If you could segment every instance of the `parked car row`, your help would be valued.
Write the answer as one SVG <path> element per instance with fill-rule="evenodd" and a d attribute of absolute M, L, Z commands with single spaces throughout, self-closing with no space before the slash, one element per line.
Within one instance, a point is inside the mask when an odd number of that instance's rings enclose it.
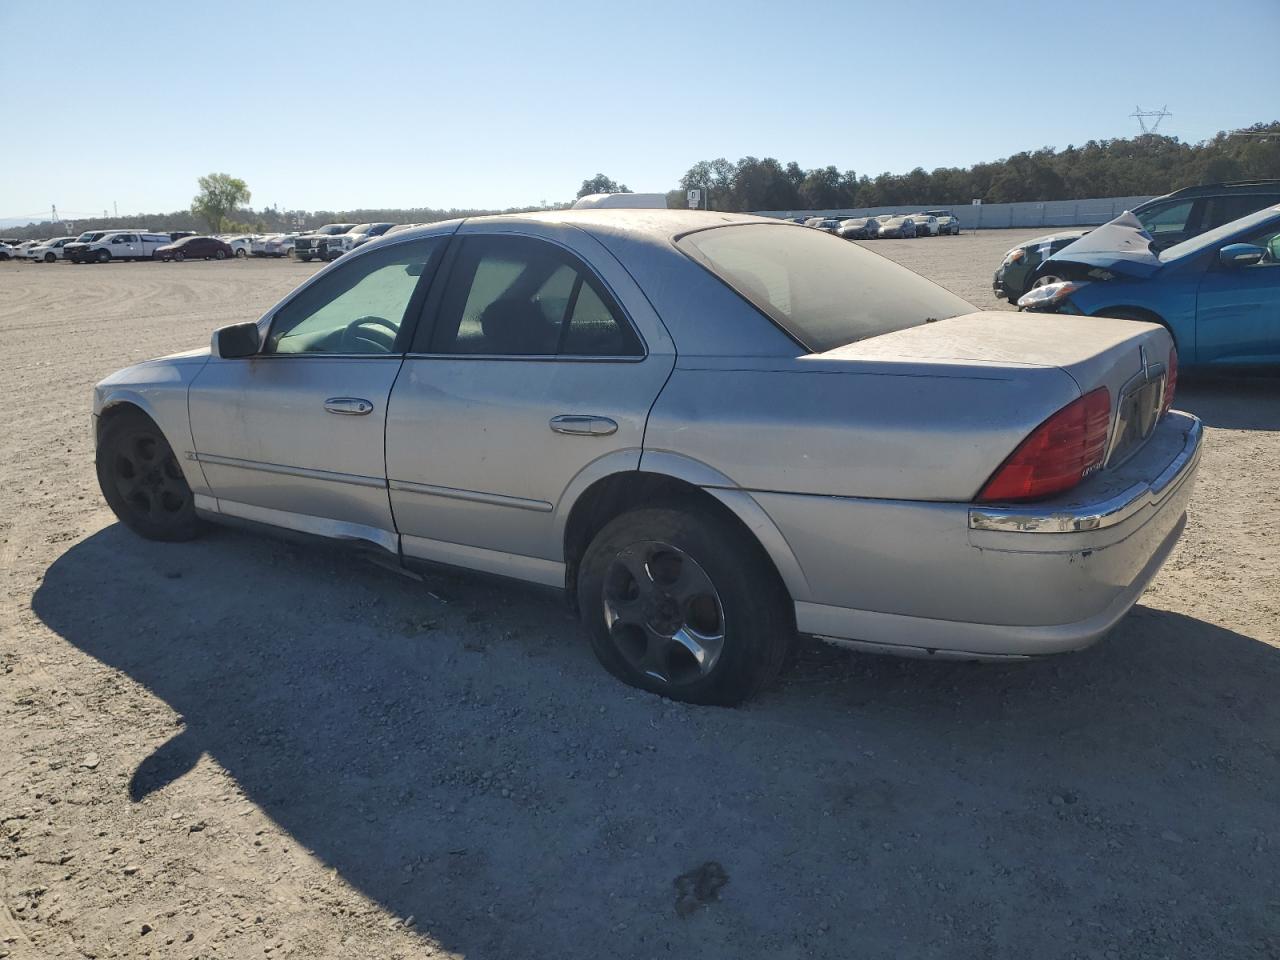
<path fill-rule="evenodd" d="M 875 216 L 848 218 L 801 217 L 793 218 L 793 222 L 825 231 L 849 240 L 861 240 L 883 238 L 912 238 L 920 236 L 957 235 L 961 232 L 959 220 L 950 210 L 931 210 L 923 212 L 907 214 L 887 214 Z"/>
<path fill-rule="evenodd" d="M 0 242 L 0 260 L 25 260 L 50 263 L 58 261 L 105 263 L 115 260 L 145 260 L 180 261 L 190 259 L 222 260 L 231 258 L 264 257 L 295 257 L 307 263 L 315 259 L 332 260 L 380 236 L 420 224 L 365 223 L 361 224 L 329 224 L 309 233 L 198 235 L 191 231 L 160 233 L 138 228 L 88 231 L 79 235 L 27 241 L 11 244 Z"/>

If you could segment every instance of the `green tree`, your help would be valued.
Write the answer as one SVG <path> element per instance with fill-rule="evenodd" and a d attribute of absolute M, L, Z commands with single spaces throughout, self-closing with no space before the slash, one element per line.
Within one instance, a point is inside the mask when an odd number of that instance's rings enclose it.
<path fill-rule="evenodd" d="M 584 180 L 576 195 L 578 199 L 592 194 L 605 193 L 629 193 L 634 192 L 624 184 L 620 184 L 602 173 L 598 173 L 595 177 Z"/>
<path fill-rule="evenodd" d="M 212 173 L 198 178 L 200 192 L 193 200 L 191 207 L 192 213 L 207 223 L 212 233 L 220 233 L 228 216 L 239 207 L 248 204 L 252 195 L 244 180 L 222 173 Z"/>

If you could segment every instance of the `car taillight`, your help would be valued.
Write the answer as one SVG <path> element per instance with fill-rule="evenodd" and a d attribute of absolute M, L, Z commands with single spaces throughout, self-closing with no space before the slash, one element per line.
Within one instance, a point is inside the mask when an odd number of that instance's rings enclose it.
<path fill-rule="evenodd" d="M 1161 413 L 1166 413 L 1171 407 L 1174 398 L 1178 376 L 1178 363 L 1176 346 L 1170 349 L 1165 387 Z"/>
<path fill-rule="evenodd" d="M 998 502 L 1030 500 L 1051 496 L 1076 486 L 1103 461 L 1111 421 L 1111 400 L 1107 387 L 1099 387 L 1069 404 L 1045 421 L 1023 441 L 989 479 L 977 497 L 978 502 Z"/>

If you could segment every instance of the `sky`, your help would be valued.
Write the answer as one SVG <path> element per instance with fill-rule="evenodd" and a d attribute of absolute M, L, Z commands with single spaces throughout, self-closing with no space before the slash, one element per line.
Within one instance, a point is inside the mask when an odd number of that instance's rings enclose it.
<path fill-rule="evenodd" d="M 638 191 L 666 191 L 698 160 L 766 156 L 869 174 L 968 165 L 1025 150 L 1135 134 L 1134 107 L 1169 109 L 1160 131 L 1194 142 L 1223 130 L 1280 118 L 1273 54 L 1280 39 L 1280 0 L 1171 0 L 1143 2 L 1077 0 L 1066 8 L 1005 0 L 757 3 L 752 0 L 609 2 L 464 0 L 446 3 L 375 0 L 188 3 L 0 3 L 0 222 L 42 218 L 55 203 L 62 217 L 171 211 L 189 206 L 200 174 L 223 171 L 248 181 L 254 206 L 314 210 L 396 207 L 506 207 L 572 199 L 583 179 L 602 172 Z"/>

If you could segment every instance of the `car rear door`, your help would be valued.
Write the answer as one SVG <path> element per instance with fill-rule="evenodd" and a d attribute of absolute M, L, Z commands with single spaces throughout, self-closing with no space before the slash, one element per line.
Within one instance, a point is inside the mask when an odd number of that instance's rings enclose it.
<path fill-rule="evenodd" d="M 190 387 L 189 404 L 195 455 L 222 513 L 333 537 L 369 540 L 395 552 L 397 543 L 387 495 L 383 444 L 388 397 L 401 365 L 403 352 L 447 238 L 435 235 L 386 245 L 315 276 L 259 325 L 268 329 L 259 355 L 240 359 L 211 359 Z"/>
<path fill-rule="evenodd" d="M 574 227 L 522 221 L 516 225 L 466 224 L 454 238 L 448 276 L 419 330 L 392 394 L 387 423 L 387 473 L 391 500 L 405 555 L 471 567 L 556 585 L 563 585 L 563 524 L 572 499 L 596 477 L 639 466 L 648 411 L 674 366 L 674 348 L 663 326 L 630 275 L 597 241 Z"/>

